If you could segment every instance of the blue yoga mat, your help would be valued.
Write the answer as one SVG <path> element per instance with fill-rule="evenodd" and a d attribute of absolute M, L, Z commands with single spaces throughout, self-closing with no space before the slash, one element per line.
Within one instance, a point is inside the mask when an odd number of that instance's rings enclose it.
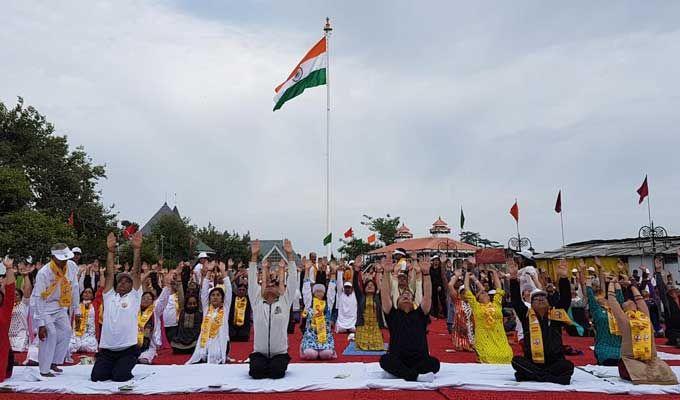
<path fill-rule="evenodd" d="M 348 345 L 343 352 L 343 356 L 380 356 L 386 353 L 386 351 L 365 351 L 360 349 L 356 348 L 354 341 L 351 341 Z M 384 345 L 385 350 L 388 348 L 388 344 L 386 342 Z"/>

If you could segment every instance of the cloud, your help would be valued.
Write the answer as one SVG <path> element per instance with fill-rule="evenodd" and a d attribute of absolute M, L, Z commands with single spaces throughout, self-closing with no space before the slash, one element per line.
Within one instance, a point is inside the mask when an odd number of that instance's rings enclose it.
<path fill-rule="evenodd" d="M 428 8 L 408 2 L 342 4 L 183 2 L 61 2 L 57 4 L 26 1 L 8 3 L 0 17 L 0 36 L 3 40 L 0 99 L 11 104 L 19 94 L 46 115 L 74 145 L 82 144 L 98 163 L 106 163 L 109 179 L 101 184 L 105 202 L 114 203 L 122 218 L 145 222 L 168 197 L 171 204 L 175 193 L 180 211 L 194 221 L 265 238 L 288 236 L 300 251 L 318 248 L 323 236 L 323 88 L 315 88 L 272 114 L 273 89 L 321 34 L 321 17 L 330 14 L 334 21 L 332 86 L 333 100 L 334 221 L 338 235 L 351 225 L 359 235 L 367 232 L 359 224 L 361 214 L 402 216 L 415 234 L 423 235 L 439 214 L 455 226 L 461 205 L 465 208 L 467 228 L 504 243 L 516 231 L 508 210 L 516 196 L 520 201 L 522 234 L 531 237 L 537 249 L 551 249 L 560 245 L 559 218 L 552 210 L 557 190 L 563 188 L 567 240 L 634 236 L 646 219 L 646 210 L 638 206 L 634 191 L 648 172 L 655 219 L 673 233 L 680 216 L 674 201 L 680 193 L 677 177 L 679 139 L 675 132 L 680 84 L 675 72 L 679 59 L 678 7 L 565 5 L 562 9 L 525 3 L 476 5 L 435 2 Z"/>

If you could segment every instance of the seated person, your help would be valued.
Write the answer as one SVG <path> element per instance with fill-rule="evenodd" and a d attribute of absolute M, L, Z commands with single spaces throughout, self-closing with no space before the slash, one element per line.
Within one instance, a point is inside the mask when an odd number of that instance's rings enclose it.
<path fill-rule="evenodd" d="M 571 290 L 570 283 L 567 277 L 567 266 L 565 260 L 561 260 L 558 270 L 559 282 L 559 296 L 554 296 L 558 301 L 554 304 L 549 303 L 547 293 L 539 288 L 533 290 L 530 297 L 531 307 L 527 308 L 521 297 L 520 286 L 517 276 L 517 265 L 512 258 L 509 262 L 511 302 L 521 322 L 524 336 L 523 346 L 524 356 L 514 356 L 511 363 L 516 372 L 515 376 L 517 381 L 527 381 L 550 382 L 566 385 L 570 382 L 574 367 L 573 363 L 564 357 L 562 338 L 562 327 L 571 322 L 566 311 L 571 303 Z"/>
<path fill-rule="evenodd" d="M 621 359 L 618 365 L 621 378 L 637 384 L 677 385 L 678 381 L 675 375 L 668 365 L 657 356 L 651 321 L 649 315 L 649 311 L 643 298 L 635 285 L 631 285 L 633 300 L 627 300 L 621 305 L 617 302 L 614 290 L 614 285 L 609 284 L 608 303 L 616 319 L 622 340 Z"/>
<path fill-rule="evenodd" d="M 391 375 L 410 381 L 433 382 L 435 373 L 440 369 L 440 361 L 429 355 L 427 339 L 427 326 L 432 297 L 431 279 L 429 279 L 430 267 L 430 260 L 421 260 L 419 264 L 423 279 L 423 295 L 421 304 L 414 308 L 414 297 L 411 291 L 407 289 L 403 290 L 399 296 L 396 304 L 393 304 L 391 296 L 381 296 L 382 309 L 386 316 L 390 334 L 389 351 L 380 358 L 380 366 Z M 383 260 L 384 275 L 381 284 L 381 293 L 391 293 L 391 281 L 390 277 L 393 267 L 391 260 Z"/>

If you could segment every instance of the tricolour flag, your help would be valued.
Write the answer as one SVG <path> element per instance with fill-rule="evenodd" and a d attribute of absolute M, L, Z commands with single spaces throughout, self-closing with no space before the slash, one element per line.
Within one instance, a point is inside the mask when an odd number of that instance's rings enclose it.
<path fill-rule="evenodd" d="M 274 98 L 275 105 L 273 111 L 282 107 L 285 102 L 303 93 L 305 89 L 326 84 L 327 53 L 326 38 L 324 37 L 312 47 L 293 70 L 285 82 L 275 88 L 276 94 Z"/>
<path fill-rule="evenodd" d="M 645 178 L 642 184 L 637 190 L 637 192 L 639 196 L 639 203 L 640 205 L 649 194 L 647 176 L 645 176 Z"/>
<path fill-rule="evenodd" d="M 518 223 L 519 217 L 519 209 L 517 201 L 517 199 L 513 205 L 510 210 L 510 214 L 513 216 L 517 223 Z"/>

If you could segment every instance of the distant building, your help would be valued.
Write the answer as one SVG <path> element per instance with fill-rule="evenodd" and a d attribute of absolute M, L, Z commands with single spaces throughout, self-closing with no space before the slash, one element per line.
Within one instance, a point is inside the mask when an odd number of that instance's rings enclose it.
<path fill-rule="evenodd" d="M 593 240 L 569 244 L 565 247 L 535 255 L 538 266 L 543 268 L 554 276 L 556 268 L 561 258 L 566 258 L 570 270 L 577 267 L 582 258 L 589 267 L 595 265 L 594 258 L 598 257 L 604 268 L 610 272 L 617 272 L 617 263 L 619 259 L 626 263 L 630 269 L 625 273 L 630 276 L 635 269 L 639 270 L 640 277 L 645 267 L 653 273 L 654 269 L 654 261 L 651 252 L 651 239 L 625 238 L 626 239 Z M 663 256 L 666 273 L 672 273 L 675 283 L 680 285 L 680 268 L 678 257 L 678 251 L 680 247 L 680 236 L 670 236 L 656 246 L 656 253 Z"/>
<path fill-rule="evenodd" d="M 172 210 L 165 201 L 160 208 L 143 226 L 141 230 L 143 236 L 147 236 L 151 234 L 155 225 L 159 222 L 162 217 L 169 215 L 174 216 L 181 220 L 181 216 L 176 205 Z M 216 252 L 212 248 L 194 236 L 194 252 L 196 253 L 205 252 L 209 254 L 213 254 Z"/>
<path fill-rule="evenodd" d="M 283 244 L 283 240 L 260 240 L 260 254 L 262 257 L 262 261 L 266 260 L 269 261 L 270 267 L 275 267 L 281 259 L 286 260 L 287 258 L 285 253 Z M 301 259 L 299 255 L 293 251 L 295 255 L 295 262 L 300 265 Z"/>
<path fill-rule="evenodd" d="M 428 237 L 415 238 L 409 229 L 403 224 L 397 231 L 395 237 L 396 241 L 392 244 L 369 252 L 369 256 L 379 256 L 391 253 L 398 248 L 402 248 L 409 252 L 415 252 L 421 255 L 430 256 L 438 254 L 444 254 L 453 259 L 465 259 L 474 255 L 478 247 L 447 237 L 451 232 L 451 230 L 446 222 L 440 216 L 432 225 L 429 231 L 432 236 Z"/>

